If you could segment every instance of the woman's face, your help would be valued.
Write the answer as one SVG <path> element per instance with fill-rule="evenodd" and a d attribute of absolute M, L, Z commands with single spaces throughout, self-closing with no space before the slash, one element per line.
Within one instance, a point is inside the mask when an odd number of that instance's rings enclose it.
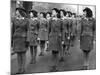
<path fill-rule="evenodd" d="M 54 10 L 52 10 L 52 15 L 55 16 L 57 15 L 57 12 Z"/>
<path fill-rule="evenodd" d="M 64 16 L 63 12 L 61 10 L 60 12 L 60 16 Z"/>
<path fill-rule="evenodd" d="M 86 11 L 83 12 L 83 17 L 86 17 Z"/>
<path fill-rule="evenodd" d="M 43 14 L 41 12 L 40 17 L 41 18 L 43 18 Z"/>
<path fill-rule="evenodd" d="M 40 13 L 39 11 L 37 15 L 39 19 L 40 17 L 41 19 L 40 14 Z"/>
<path fill-rule="evenodd" d="M 18 10 L 16 10 L 16 16 L 19 17 L 21 16 Z"/>
<path fill-rule="evenodd" d="M 50 14 L 48 14 L 47 13 L 46 18 L 50 18 Z"/>
<path fill-rule="evenodd" d="M 30 13 L 30 17 L 32 18 L 33 17 L 33 13 L 31 11 Z"/>
<path fill-rule="evenodd" d="M 66 17 L 69 17 L 69 14 L 67 12 Z"/>
<path fill-rule="evenodd" d="M 75 18 L 75 15 L 72 15 L 72 18 Z"/>

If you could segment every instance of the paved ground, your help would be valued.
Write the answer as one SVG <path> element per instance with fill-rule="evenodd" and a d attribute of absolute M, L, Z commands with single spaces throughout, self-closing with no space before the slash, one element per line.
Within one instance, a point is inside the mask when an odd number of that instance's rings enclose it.
<path fill-rule="evenodd" d="M 71 47 L 70 50 L 71 55 L 67 56 L 66 54 L 65 59 L 66 59 L 65 62 L 57 64 L 60 65 L 58 67 L 59 71 L 70 71 L 77 70 L 81 70 L 83 62 L 83 56 L 82 52 L 79 47 L 79 41 L 77 40 L 76 39 L 74 47 Z M 45 72 L 49 72 L 50 70 L 50 65 L 51 67 L 53 63 L 52 58 L 52 56 L 50 52 L 45 52 L 45 55 L 43 56 L 38 56 L 40 52 L 40 48 L 38 47 L 37 62 L 36 64 L 29 64 L 30 60 L 30 56 L 29 49 L 26 54 L 27 58 L 26 63 L 26 73 L 30 73 Z M 90 62 L 90 66 L 89 64 L 90 69 L 95 69 L 96 68 L 95 64 L 96 66 L 96 54 L 95 47 L 94 45 L 94 49 L 91 51 L 89 60 Z M 16 73 L 18 68 L 17 63 L 17 58 L 16 60 L 17 55 L 15 54 L 11 56 L 11 71 L 12 73 Z M 95 45 L 95 42 L 94 43 Z"/>

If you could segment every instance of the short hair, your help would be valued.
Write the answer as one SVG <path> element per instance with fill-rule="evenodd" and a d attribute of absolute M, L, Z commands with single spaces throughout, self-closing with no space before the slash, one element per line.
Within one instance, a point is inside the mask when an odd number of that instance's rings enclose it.
<path fill-rule="evenodd" d="M 69 17 L 73 16 L 72 15 L 72 12 L 70 10 L 69 12 Z"/>
<path fill-rule="evenodd" d="M 69 11 L 66 11 L 66 15 L 69 14 Z"/>
<path fill-rule="evenodd" d="M 51 9 L 54 10 L 55 10 L 57 14 L 57 18 L 60 18 L 60 13 L 59 9 L 55 8 Z"/>
<path fill-rule="evenodd" d="M 51 9 L 54 10 L 58 13 L 60 13 L 59 10 L 60 9 L 55 8 Z"/>
<path fill-rule="evenodd" d="M 72 16 L 73 14 L 76 18 L 76 13 L 72 13 Z"/>
<path fill-rule="evenodd" d="M 23 8 L 17 8 L 14 10 L 19 11 L 20 15 L 23 17 L 27 17 L 26 10 Z"/>
<path fill-rule="evenodd" d="M 46 13 L 44 12 L 40 12 L 40 14 L 43 14 L 43 17 L 46 18 Z"/>
<path fill-rule="evenodd" d="M 29 14 L 31 13 L 35 16 L 33 17 L 37 17 L 37 11 L 36 10 L 32 10 L 28 12 L 30 13 Z"/>
<path fill-rule="evenodd" d="M 66 15 L 67 13 L 69 18 L 70 17 L 72 16 L 72 12 L 70 11 L 66 11 Z"/>
<path fill-rule="evenodd" d="M 66 15 L 66 11 L 62 9 L 59 10 L 62 11 L 64 15 L 65 17 Z"/>
<path fill-rule="evenodd" d="M 51 18 L 51 12 L 47 12 L 46 15 L 49 14 Z"/>
<path fill-rule="evenodd" d="M 86 17 L 89 18 L 93 16 L 93 13 L 91 9 L 87 7 L 82 11 L 85 12 L 86 12 Z"/>

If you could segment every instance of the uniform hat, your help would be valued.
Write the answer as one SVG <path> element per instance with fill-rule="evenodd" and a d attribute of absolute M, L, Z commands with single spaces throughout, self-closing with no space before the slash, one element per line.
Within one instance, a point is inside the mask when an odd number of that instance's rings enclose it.
<path fill-rule="evenodd" d="M 62 11 L 64 15 L 65 17 L 66 15 L 66 11 L 64 9 L 60 9 L 60 11 Z"/>
<path fill-rule="evenodd" d="M 26 14 L 26 10 L 24 8 L 20 7 L 18 7 L 17 9 L 16 7 L 16 12 L 18 10 L 21 15 L 21 16 L 26 17 L 27 15 Z"/>
<path fill-rule="evenodd" d="M 60 13 L 59 9 L 55 8 L 51 9 L 54 10 L 58 13 Z"/>
<path fill-rule="evenodd" d="M 91 9 L 87 7 L 82 11 L 85 12 L 86 10 L 86 17 L 92 17 L 93 15 L 93 13 Z"/>
<path fill-rule="evenodd" d="M 37 11 L 35 10 L 31 10 L 30 9 L 29 14 L 32 12 L 35 18 L 36 16 L 37 18 Z"/>
<path fill-rule="evenodd" d="M 54 10 L 57 12 L 57 17 L 60 18 L 60 13 L 59 9 L 55 8 L 51 9 Z"/>

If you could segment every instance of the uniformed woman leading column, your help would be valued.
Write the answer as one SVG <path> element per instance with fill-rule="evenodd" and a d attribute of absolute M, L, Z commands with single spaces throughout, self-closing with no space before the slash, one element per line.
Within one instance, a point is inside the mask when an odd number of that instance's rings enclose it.
<path fill-rule="evenodd" d="M 14 52 L 18 53 L 17 54 L 18 66 L 18 73 L 22 73 L 25 72 L 25 64 L 26 54 L 25 56 L 28 47 L 26 39 L 27 37 L 27 30 L 28 20 L 26 18 L 26 12 L 24 8 L 16 8 L 16 16 L 13 20 L 13 22 L 12 20 L 14 32 L 13 35 L 13 48 Z"/>
<path fill-rule="evenodd" d="M 89 55 L 91 51 L 93 48 L 93 44 L 95 33 L 96 24 L 95 23 L 95 19 L 93 18 L 93 14 L 91 9 L 87 7 L 83 10 L 83 18 L 81 19 L 79 28 L 80 32 L 80 49 L 82 49 L 84 57 L 84 62 L 83 69 L 89 69 Z"/>

